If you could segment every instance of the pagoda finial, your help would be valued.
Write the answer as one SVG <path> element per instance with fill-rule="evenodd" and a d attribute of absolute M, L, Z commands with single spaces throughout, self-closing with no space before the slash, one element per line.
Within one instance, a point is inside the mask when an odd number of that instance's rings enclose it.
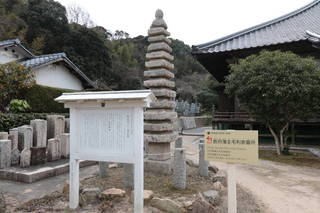
<path fill-rule="evenodd" d="M 155 14 L 155 19 L 152 23 L 151 27 L 162 27 L 166 29 L 167 29 L 167 25 L 163 19 L 163 11 L 160 9 L 158 9 Z"/>
<path fill-rule="evenodd" d="M 163 17 L 163 11 L 160 9 L 158 9 L 155 14 L 156 19 L 162 19 Z"/>

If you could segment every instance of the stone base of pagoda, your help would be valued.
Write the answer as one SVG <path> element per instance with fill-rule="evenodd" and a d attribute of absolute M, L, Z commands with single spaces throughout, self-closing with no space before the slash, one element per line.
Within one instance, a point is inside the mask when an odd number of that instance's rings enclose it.
<path fill-rule="evenodd" d="M 172 174 L 172 159 L 166 160 L 167 161 L 162 161 L 146 159 L 144 161 L 144 171 L 151 172 L 157 174 L 163 174 L 167 175 Z"/>

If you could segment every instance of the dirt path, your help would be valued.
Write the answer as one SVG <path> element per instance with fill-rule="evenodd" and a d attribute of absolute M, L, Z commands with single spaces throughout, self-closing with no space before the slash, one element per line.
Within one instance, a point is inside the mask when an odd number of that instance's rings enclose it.
<path fill-rule="evenodd" d="M 288 165 L 277 163 L 270 161 L 260 160 L 258 165 L 254 166 L 250 165 L 237 165 L 236 168 L 238 183 L 251 191 L 256 197 L 259 200 L 268 208 L 267 212 L 274 213 L 320 213 L 320 170 L 303 167 L 288 166 Z M 188 137 L 184 137 L 184 142 L 185 146 L 190 153 L 194 153 L 197 152 L 197 144 L 191 142 L 198 138 L 190 136 Z M 228 164 L 220 163 L 214 163 L 221 169 L 226 169 Z M 198 156 L 189 155 L 187 157 L 195 161 L 197 161 Z"/>

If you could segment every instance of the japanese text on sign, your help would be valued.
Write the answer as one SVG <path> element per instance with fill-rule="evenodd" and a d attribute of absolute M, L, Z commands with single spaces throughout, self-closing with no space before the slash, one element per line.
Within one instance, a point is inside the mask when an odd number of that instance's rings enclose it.
<path fill-rule="evenodd" d="M 236 130 L 209 130 L 205 132 L 205 159 L 208 161 L 217 161 L 231 163 L 245 163 L 254 164 L 258 162 L 258 131 Z"/>

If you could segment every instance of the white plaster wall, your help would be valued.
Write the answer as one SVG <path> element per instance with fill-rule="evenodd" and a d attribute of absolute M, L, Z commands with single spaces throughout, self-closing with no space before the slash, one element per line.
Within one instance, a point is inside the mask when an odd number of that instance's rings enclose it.
<path fill-rule="evenodd" d="M 6 51 L 5 48 L 0 48 L 0 64 L 3 64 L 15 61 L 19 59 L 23 58 L 23 56 L 22 54 L 18 52 L 17 48 L 12 47 L 8 47 Z"/>
<path fill-rule="evenodd" d="M 38 68 L 33 70 L 37 84 L 47 86 L 66 89 L 78 90 L 82 90 L 84 89 L 80 80 L 67 69 L 64 65 L 60 64 L 51 64 L 46 66 Z"/>

